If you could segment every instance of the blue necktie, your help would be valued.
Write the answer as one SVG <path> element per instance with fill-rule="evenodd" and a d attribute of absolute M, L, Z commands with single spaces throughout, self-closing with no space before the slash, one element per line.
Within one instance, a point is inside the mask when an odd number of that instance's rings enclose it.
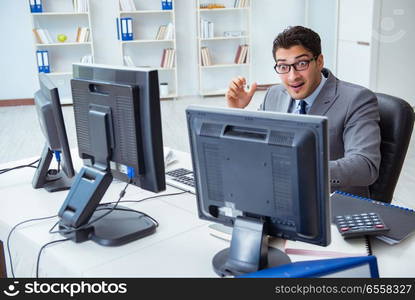
<path fill-rule="evenodd" d="M 300 100 L 300 107 L 299 114 L 307 114 L 306 111 L 306 107 L 307 105 L 306 101 L 302 100 Z"/>

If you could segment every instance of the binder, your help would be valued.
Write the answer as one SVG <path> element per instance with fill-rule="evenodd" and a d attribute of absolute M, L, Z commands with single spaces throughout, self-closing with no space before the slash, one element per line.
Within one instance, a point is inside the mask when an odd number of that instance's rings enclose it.
<path fill-rule="evenodd" d="M 132 18 L 126 18 L 127 30 L 127 40 L 133 40 L 133 35 L 132 22 Z"/>
<path fill-rule="evenodd" d="M 167 1 L 166 0 L 162 0 L 161 2 L 162 10 L 167 10 Z"/>
<path fill-rule="evenodd" d="M 117 31 L 117 39 L 122 41 L 133 40 L 133 39 L 132 18 L 118 18 L 116 19 Z"/>
<path fill-rule="evenodd" d="M 48 57 L 48 51 L 46 50 L 37 50 L 36 53 L 37 62 L 38 66 L 38 72 L 41 73 L 50 73 L 50 67 Z"/>
<path fill-rule="evenodd" d="M 43 62 L 43 69 L 44 67 L 43 72 L 46 73 L 50 73 L 50 67 L 48 57 L 48 51 L 44 50 L 42 54 Z"/>
<path fill-rule="evenodd" d="M 43 73 L 43 61 L 42 52 L 41 50 L 37 50 L 36 53 L 37 63 L 38 67 L 38 71 L 39 73 Z"/>
<path fill-rule="evenodd" d="M 368 212 L 373 212 L 378 213 L 390 230 L 377 238 L 389 243 L 398 243 L 400 242 L 415 232 L 415 211 L 411 209 L 377 201 L 371 199 L 353 195 L 352 194 L 336 191 L 330 198 L 332 206 L 332 214 L 333 218 L 338 215 L 353 214 Z"/>
<path fill-rule="evenodd" d="M 42 11 L 42 4 L 41 0 L 30 0 L 29 3 L 30 3 L 30 7 L 31 13 L 41 13 Z"/>
<path fill-rule="evenodd" d="M 173 5 L 172 0 L 168 0 L 166 1 L 167 3 L 166 2 L 167 10 L 172 10 L 173 9 Z"/>

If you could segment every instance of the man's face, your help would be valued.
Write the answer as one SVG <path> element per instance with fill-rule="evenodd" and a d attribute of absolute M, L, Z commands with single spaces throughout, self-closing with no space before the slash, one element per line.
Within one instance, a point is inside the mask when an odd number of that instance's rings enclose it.
<path fill-rule="evenodd" d="M 303 99 L 312 94 L 319 84 L 321 79 L 321 74 L 324 64 L 322 53 L 316 59 L 309 62 L 307 69 L 300 71 L 296 71 L 292 65 L 290 71 L 285 74 L 279 74 L 282 82 L 293 99 Z M 277 65 L 288 65 L 300 62 L 303 64 L 313 58 L 312 53 L 301 46 L 292 46 L 290 49 L 278 48 L 275 54 Z"/>

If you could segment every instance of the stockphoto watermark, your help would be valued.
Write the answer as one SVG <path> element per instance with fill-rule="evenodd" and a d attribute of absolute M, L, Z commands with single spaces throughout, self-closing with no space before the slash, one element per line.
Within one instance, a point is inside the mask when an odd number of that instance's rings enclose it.
<path fill-rule="evenodd" d="M 19 281 L 15 281 L 7 286 L 7 288 L 3 290 L 3 294 L 10 297 L 13 297 L 24 294 L 59 294 L 68 295 L 71 297 L 81 294 L 126 294 L 128 290 L 127 287 L 127 283 L 108 283 L 104 281 L 96 282 L 93 283 L 84 281 L 67 283 L 59 282 L 41 282 L 36 280 L 32 282 L 19 283 Z"/>
<path fill-rule="evenodd" d="M 377 40 L 382 43 L 393 43 L 398 41 L 403 38 L 407 34 L 406 30 L 399 28 L 396 24 L 400 17 L 405 15 L 405 9 L 393 9 L 393 17 L 383 17 L 380 21 L 380 25 L 378 30 L 373 30 L 373 37 Z"/>

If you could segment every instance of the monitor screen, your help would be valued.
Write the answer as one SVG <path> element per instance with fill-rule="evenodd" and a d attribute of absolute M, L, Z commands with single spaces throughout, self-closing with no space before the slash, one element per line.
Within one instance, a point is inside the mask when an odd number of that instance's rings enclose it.
<path fill-rule="evenodd" d="M 147 190 L 155 192 L 165 190 L 165 178 L 158 83 L 157 70 L 96 65 L 74 64 L 71 83 L 79 153 L 84 162 L 84 166 L 79 173 L 65 201 L 58 214 L 60 218 L 60 228 L 63 235 L 77 242 L 81 242 L 90 239 L 103 245 L 112 246 L 121 245 L 155 232 L 154 222 L 148 217 L 129 210 L 113 206 L 96 208 L 116 174 L 123 174 L 118 178 Z M 108 217 L 101 217 L 104 209 L 112 212 Z"/>
<path fill-rule="evenodd" d="M 39 188 L 43 187 L 49 191 L 56 191 L 70 189 L 71 179 L 75 174 L 72 162 L 69 146 L 59 95 L 58 89 L 48 77 L 44 74 L 39 74 L 40 89 L 35 93 L 34 98 L 35 106 L 40 127 L 45 139 L 45 146 L 36 172 L 32 183 L 34 188 Z M 58 170 L 49 170 L 53 152 L 55 154 L 59 164 Z"/>
<path fill-rule="evenodd" d="M 230 109 L 191 106 L 187 110 L 187 117 L 193 165 L 196 182 L 198 212 L 200 218 L 220 223 L 234 227 L 232 241 L 236 233 L 251 225 L 243 224 L 235 230 L 236 221 L 246 219 L 255 223 L 259 223 L 258 228 L 266 235 L 311 243 L 324 246 L 330 242 L 327 125 L 327 119 L 323 117 Z"/>

